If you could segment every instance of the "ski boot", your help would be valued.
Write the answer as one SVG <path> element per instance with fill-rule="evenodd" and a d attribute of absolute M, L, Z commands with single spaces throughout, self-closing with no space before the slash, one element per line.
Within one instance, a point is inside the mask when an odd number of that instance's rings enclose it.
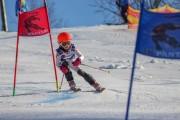
<path fill-rule="evenodd" d="M 68 81 L 70 87 L 70 91 L 77 92 L 82 90 L 80 88 L 76 88 L 76 85 L 74 81 L 72 80 L 70 81 Z"/>
<path fill-rule="evenodd" d="M 82 90 L 79 88 L 77 88 L 73 87 L 75 88 L 70 88 L 70 91 L 77 92 L 78 92 Z"/>
<path fill-rule="evenodd" d="M 98 93 L 102 93 L 105 89 L 105 88 L 100 86 L 98 83 L 94 83 L 92 86 L 95 88 Z"/>

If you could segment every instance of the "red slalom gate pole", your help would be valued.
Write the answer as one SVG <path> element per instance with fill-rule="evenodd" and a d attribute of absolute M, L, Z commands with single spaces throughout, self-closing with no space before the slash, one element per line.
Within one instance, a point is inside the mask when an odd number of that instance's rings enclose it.
<path fill-rule="evenodd" d="M 17 38 L 16 49 L 16 57 L 15 64 L 14 77 L 14 81 L 13 92 L 13 96 L 15 96 L 16 82 L 16 77 L 17 79 L 16 75 L 17 73 L 17 69 L 18 57 L 18 53 L 19 39 L 19 34 Z"/>
<path fill-rule="evenodd" d="M 58 93 L 59 91 L 59 86 L 57 74 L 56 66 L 55 62 L 54 53 L 52 41 L 52 39 L 50 27 L 48 14 L 46 2 L 46 0 L 44 0 L 45 10 L 46 8 L 46 13 L 48 24 L 49 34 L 51 47 L 52 55 L 53 62 L 54 68 L 55 77 L 56 83 L 56 87 Z"/>
<path fill-rule="evenodd" d="M 19 6 L 20 4 L 20 10 L 18 14 L 18 28 L 17 37 L 16 48 L 16 52 L 15 65 L 14 74 L 14 78 L 13 91 L 13 96 L 15 96 L 16 82 L 17 75 L 16 77 L 17 73 L 17 67 L 18 59 L 18 55 L 19 41 L 19 23 L 20 25 L 19 21 L 20 15 L 22 4 L 22 0 L 20 0 Z"/>

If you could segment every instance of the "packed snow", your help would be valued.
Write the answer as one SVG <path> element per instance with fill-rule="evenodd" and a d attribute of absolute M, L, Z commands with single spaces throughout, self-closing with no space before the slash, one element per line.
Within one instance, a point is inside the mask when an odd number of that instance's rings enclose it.
<path fill-rule="evenodd" d="M 68 92 L 69 88 L 67 81 L 64 78 L 61 92 L 57 93 L 56 88 L 54 71 L 51 53 L 50 43 L 48 34 L 43 36 L 35 37 L 20 37 L 17 76 L 16 96 L 12 97 L 12 92 L 14 76 L 15 55 L 16 47 L 16 32 L 12 32 L 8 33 L 4 32 L 0 32 L 0 120 L 124 120 L 126 111 L 127 100 L 132 63 L 137 32 L 132 30 L 128 30 L 126 25 L 118 25 L 114 26 L 102 26 L 86 27 L 72 28 L 52 29 L 52 34 L 54 50 L 58 47 L 56 39 L 58 34 L 63 31 L 69 32 L 73 38 L 73 42 L 76 46 L 85 56 L 84 64 L 110 71 L 110 73 L 80 65 L 80 67 L 88 73 L 90 73 L 106 90 L 102 93 L 96 93 L 93 87 L 84 81 L 77 73 L 73 72 L 76 84 L 83 90 L 77 93 Z M 136 66 L 129 117 L 130 120 L 180 120 L 180 64 L 179 60 L 171 60 L 154 58 L 141 55 L 138 54 L 136 64 Z M 62 79 L 62 74 L 58 68 L 57 70 L 59 84 Z"/>

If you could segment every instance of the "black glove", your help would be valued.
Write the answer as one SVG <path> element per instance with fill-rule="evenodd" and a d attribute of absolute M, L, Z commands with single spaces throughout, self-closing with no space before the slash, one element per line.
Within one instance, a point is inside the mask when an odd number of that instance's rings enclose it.
<path fill-rule="evenodd" d="M 64 61 L 62 64 L 62 66 L 66 67 L 70 64 L 66 61 Z"/>

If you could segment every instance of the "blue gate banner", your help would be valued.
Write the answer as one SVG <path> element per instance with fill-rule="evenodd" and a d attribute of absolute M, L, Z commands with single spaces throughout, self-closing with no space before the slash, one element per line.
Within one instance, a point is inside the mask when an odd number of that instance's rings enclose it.
<path fill-rule="evenodd" d="M 149 11 L 145 10 L 144 7 L 142 7 L 138 32 L 137 39 L 136 48 L 136 52 L 144 55 L 161 58 L 176 59 L 180 59 L 180 13 L 171 13 L 167 14 L 163 13 L 156 13 Z"/>

